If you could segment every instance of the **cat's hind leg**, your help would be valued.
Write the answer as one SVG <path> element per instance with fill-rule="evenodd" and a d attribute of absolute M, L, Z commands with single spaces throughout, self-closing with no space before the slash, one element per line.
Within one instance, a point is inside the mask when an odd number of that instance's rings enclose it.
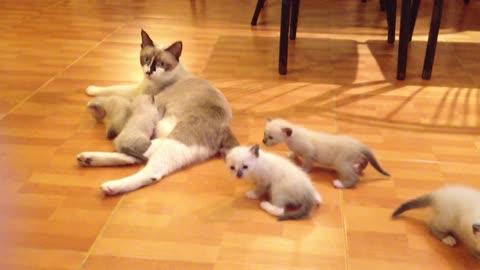
<path fill-rule="evenodd" d="M 132 97 L 139 93 L 138 92 L 139 84 L 132 84 L 128 85 L 117 85 L 109 86 L 105 87 L 95 86 L 92 85 L 87 87 L 86 92 L 89 96 L 104 96 L 117 95 L 127 97 Z"/>
<path fill-rule="evenodd" d="M 441 220 L 435 217 L 429 225 L 430 231 L 434 237 L 440 240 L 445 244 L 449 246 L 455 246 L 457 242 L 455 238 L 449 233 L 448 229 L 444 228 L 444 227 Z"/>
<path fill-rule="evenodd" d="M 157 182 L 165 176 L 183 167 L 193 163 L 205 160 L 215 154 L 214 151 L 202 146 L 188 146 L 178 141 L 171 139 L 160 138 L 152 141 L 152 144 L 148 150 L 143 154 L 149 159 L 146 166 L 141 170 L 135 174 L 121 179 L 108 181 L 102 184 L 101 188 L 106 195 L 113 195 L 132 191 L 144 186 Z"/>
<path fill-rule="evenodd" d="M 282 216 L 284 213 L 285 212 L 284 207 L 280 207 L 273 204 L 267 201 L 263 201 L 260 203 L 260 207 L 268 213 L 274 216 Z"/>
<path fill-rule="evenodd" d="M 131 156 L 122 153 L 112 152 L 83 152 L 77 155 L 77 161 L 81 166 L 88 167 L 116 166 L 132 165 L 135 164 L 142 163 L 142 161 Z"/>
<path fill-rule="evenodd" d="M 338 166 L 336 166 L 336 171 L 338 175 L 339 179 L 337 179 L 333 181 L 333 185 L 337 188 L 348 188 L 352 187 L 357 183 L 359 179 L 359 174 L 358 176 L 357 170 L 352 164 L 344 163 L 346 164 L 341 164 Z"/>

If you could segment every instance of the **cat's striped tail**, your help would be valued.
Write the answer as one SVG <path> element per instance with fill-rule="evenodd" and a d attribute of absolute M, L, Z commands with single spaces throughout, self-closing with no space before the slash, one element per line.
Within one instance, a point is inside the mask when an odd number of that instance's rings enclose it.
<path fill-rule="evenodd" d="M 429 194 L 418 197 L 418 198 L 408 201 L 404 203 L 396 210 L 394 212 L 391 217 L 394 218 L 406 211 L 413 209 L 420 208 L 422 208 L 430 206 L 432 202 L 432 196 Z"/>

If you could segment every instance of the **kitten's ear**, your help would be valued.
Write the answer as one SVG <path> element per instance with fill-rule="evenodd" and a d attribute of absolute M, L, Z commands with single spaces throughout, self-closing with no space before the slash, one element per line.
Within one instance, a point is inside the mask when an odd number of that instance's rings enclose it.
<path fill-rule="evenodd" d="M 290 137 L 291 136 L 293 132 L 291 128 L 285 127 L 287 128 L 283 128 L 281 129 L 282 131 L 283 132 L 288 136 L 286 137 Z"/>
<path fill-rule="evenodd" d="M 473 223 L 472 225 L 472 229 L 475 236 L 480 237 L 480 222 L 476 222 L 478 223 Z"/>
<path fill-rule="evenodd" d="M 272 120 L 272 118 L 271 117 L 267 117 L 267 122 L 271 122 Z"/>
<path fill-rule="evenodd" d="M 93 100 L 87 104 L 87 108 L 91 111 L 92 116 L 96 119 L 97 122 L 101 123 L 105 117 L 106 116 L 106 112 L 101 103 L 95 100 Z"/>
<path fill-rule="evenodd" d="M 177 60 L 180 58 L 182 51 L 183 45 L 181 41 L 177 41 L 171 45 L 166 49 L 165 50 L 171 53 L 175 56 Z"/>
<path fill-rule="evenodd" d="M 141 36 L 142 40 L 141 47 L 142 49 L 148 46 L 150 46 L 154 47 L 154 44 L 152 40 L 146 32 L 142 29 L 141 32 Z"/>
<path fill-rule="evenodd" d="M 259 148 L 260 148 L 259 144 L 257 144 L 255 145 L 250 148 L 250 152 L 258 158 L 259 156 Z"/>

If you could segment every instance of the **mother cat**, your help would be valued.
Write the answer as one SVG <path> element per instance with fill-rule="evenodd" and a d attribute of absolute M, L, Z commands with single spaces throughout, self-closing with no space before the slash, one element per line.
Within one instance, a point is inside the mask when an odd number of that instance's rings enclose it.
<path fill-rule="evenodd" d="M 103 87 L 91 86 L 87 88 L 87 94 L 92 96 L 109 95 L 119 95 L 130 97 L 143 93 L 155 95 L 157 105 L 165 108 L 164 116 L 157 125 L 156 136 L 150 148 L 143 154 L 149 159 L 145 167 L 135 174 L 121 179 L 108 181 L 102 184 L 101 188 L 105 194 L 112 195 L 131 191 L 158 181 L 163 177 L 187 165 L 205 160 L 220 152 L 227 150 L 239 144 L 230 128 L 232 112 L 224 95 L 205 80 L 195 77 L 188 73 L 179 60 L 182 50 L 182 42 L 176 42 L 165 49 L 157 48 L 147 33 L 141 30 L 142 41 L 140 55 L 140 62 L 146 77 L 140 84 Z M 76 158 L 82 166 L 109 166 L 135 164 L 141 161 L 124 153 L 104 152 L 82 152 Z"/>

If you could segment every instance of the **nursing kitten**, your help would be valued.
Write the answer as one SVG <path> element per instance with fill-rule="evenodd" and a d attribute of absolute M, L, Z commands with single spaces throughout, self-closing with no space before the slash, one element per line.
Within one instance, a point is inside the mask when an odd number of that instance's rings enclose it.
<path fill-rule="evenodd" d="M 114 141 L 114 144 L 117 151 L 133 156 L 143 161 L 147 161 L 146 157 L 143 155 L 151 145 L 151 140 L 155 135 L 155 128 L 163 113 L 163 109 L 161 113 L 160 113 L 156 106 L 154 97 L 149 95 L 139 95 L 133 99 L 130 106 L 131 110 L 131 115 L 124 127 Z"/>
<path fill-rule="evenodd" d="M 334 168 L 338 175 L 339 179 L 333 181 L 333 185 L 338 188 L 348 188 L 354 186 L 358 181 L 369 161 L 375 169 L 384 175 L 389 176 L 389 173 L 382 169 L 371 150 L 357 139 L 347 136 L 335 135 L 313 131 L 291 123 L 282 119 L 268 119 L 265 129 L 263 143 L 268 146 L 273 146 L 280 143 L 286 143 L 292 152 L 288 156 L 294 159 L 296 155 L 304 158 L 303 169 L 308 172 L 312 169 L 313 162 L 317 162 L 324 166 Z"/>
<path fill-rule="evenodd" d="M 314 188 L 308 175 L 288 160 L 277 155 L 260 150 L 258 144 L 251 147 L 239 146 L 232 149 L 226 156 L 226 163 L 232 173 L 238 178 L 249 177 L 253 178 L 256 185 L 255 189 L 246 193 L 246 196 L 251 199 L 258 199 L 264 194 L 268 192 L 272 202 L 262 201 L 260 207 L 280 220 L 299 219 L 309 215 L 313 208 L 323 200 Z M 300 208 L 294 212 L 286 212 L 284 208 L 288 205 L 300 206 Z"/>
<path fill-rule="evenodd" d="M 456 244 L 456 239 L 460 240 L 470 249 L 477 258 L 480 258 L 480 191 L 468 187 L 460 186 L 448 186 L 402 204 L 392 215 L 393 219 L 404 212 L 415 208 L 432 207 L 434 212 L 433 218 L 430 224 L 431 233 L 437 238 L 447 245 L 452 246 Z"/>
<path fill-rule="evenodd" d="M 115 138 L 121 131 L 129 118 L 131 114 L 131 109 L 130 107 L 131 103 L 129 99 L 124 97 L 118 96 L 106 96 L 102 97 L 97 97 L 91 100 L 87 105 L 87 107 L 90 111 L 93 117 L 100 123 L 104 123 L 105 125 L 107 137 L 111 139 Z"/>
<path fill-rule="evenodd" d="M 86 91 L 88 95 L 120 95 L 128 97 L 133 97 L 140 94 L 155 94 L 156 104 L 158 100 L 165 109 L 164 117 L 158 122 L 156 129 L 156 139 L 152 140 L 152 144 L 143 155 L 148 159 L 146 166 L 133 175 L 120 179 L 108 181 L 102 184 L 101 188 L 105 194 L 112 195 L 132 191 L 146 185 L 158 182 L 163 177 L 188 165 L 206 160 L 218 153 L 224 153 L 233 147 L 239 144 L 230 127 L 232 112 L 227 100 L 221 91 L 211 85 L 208 81 L 191 75 L 180 62 L 180 58 L 183 47 L 182 42 L 179 41 L 164 49 L 157 47 L 147 33 L 142 30 L 141 35 L 142 40 L 140 54 L 140 62 L 144 75 L 142 82 L 136 84 L 104 87 L 92 86 L 88 87 Z M 102 166 L 127 165 L 139 163 L 138 159 L 122 153 L 106 152 L 84 152 L 79 154 L 77 158 L 82 166 Z"/>

